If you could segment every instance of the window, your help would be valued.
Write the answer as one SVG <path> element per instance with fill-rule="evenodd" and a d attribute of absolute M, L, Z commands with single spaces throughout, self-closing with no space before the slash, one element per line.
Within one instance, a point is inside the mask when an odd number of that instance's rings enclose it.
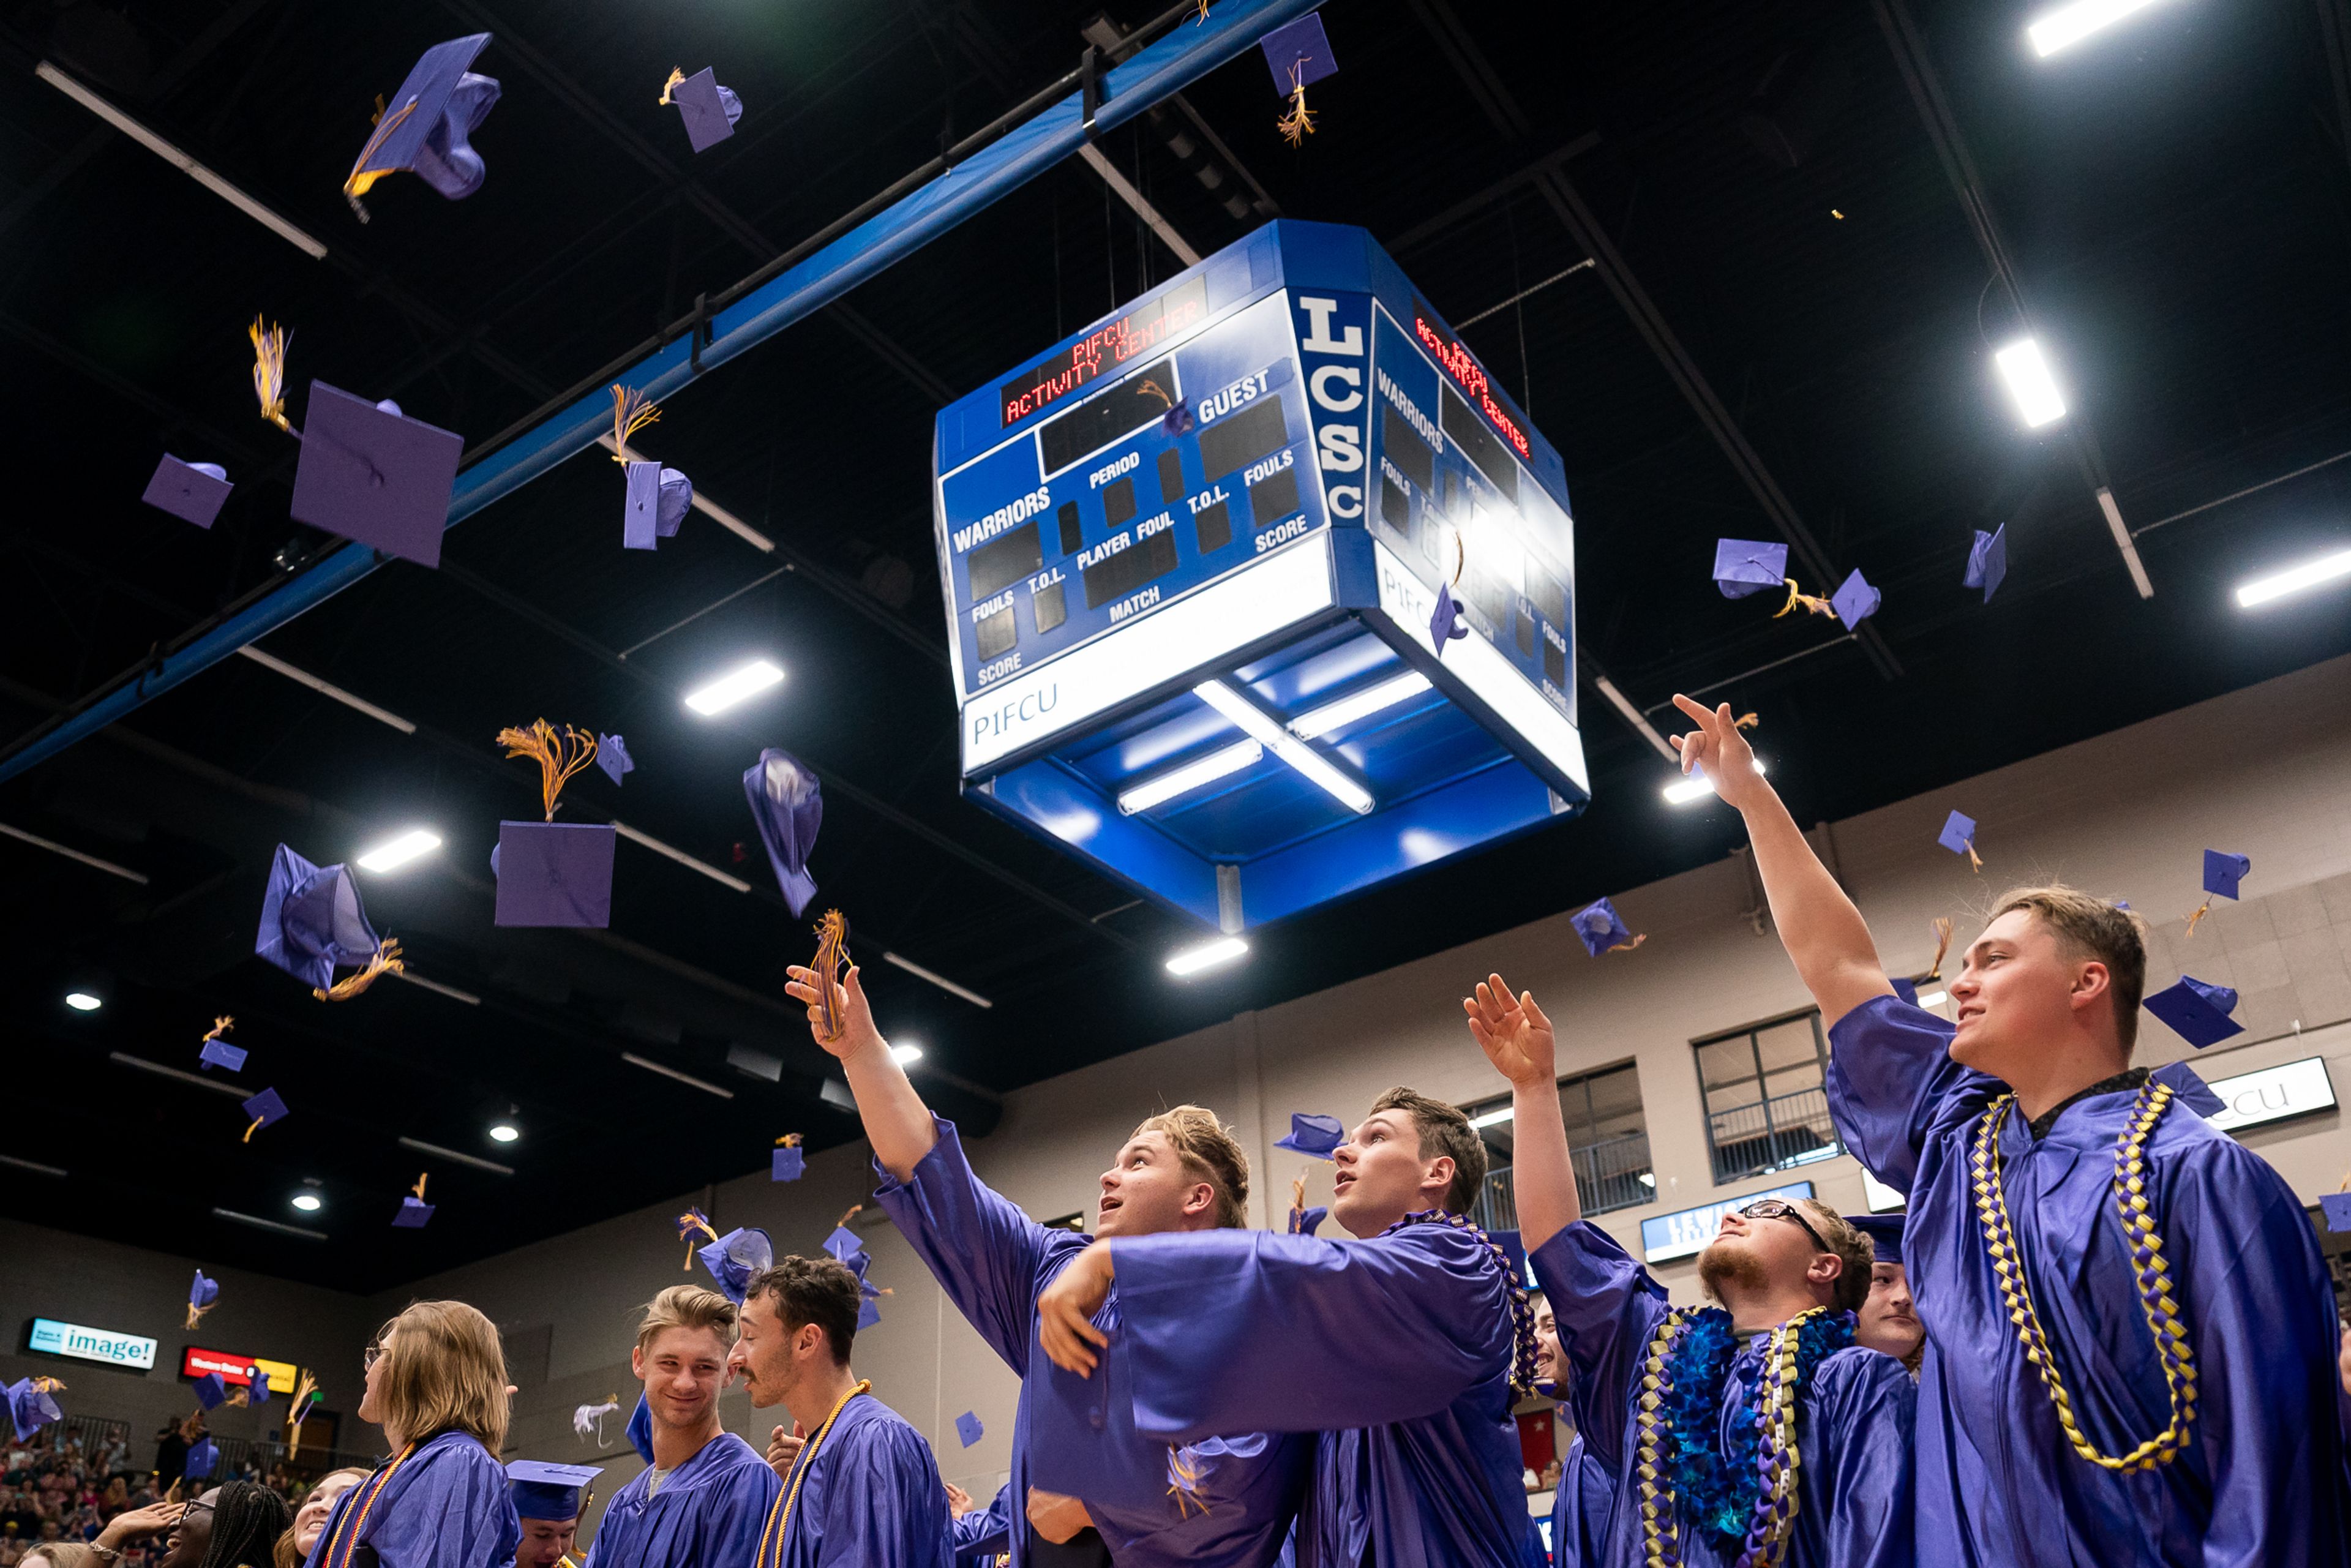
<path fill-rule="evenodd" d="M 1651 1202 L 1655 1195 L 1637 1071 L 1629 1063 L 1559 1082 L 1559 1093 L 1583 1213 L 1590 1215 Z M 1510 1097 L 1504 1096 L 1465 1108 L 1489 1151 L 1489 1170 L 1474 1219 L 1486 1229 L 1516 1229 L 1517 1222 L 1510 1171 L 1514 1144 Z"/>
<path fill-rule="evenodd" d="M 1823 1091 L 1828 1052 L 1817 1009 L 1693 1044 L 1704 1097 L 1714 1179 L 1717 1185 L 1832 1157 L 1843 1152 Z"/>

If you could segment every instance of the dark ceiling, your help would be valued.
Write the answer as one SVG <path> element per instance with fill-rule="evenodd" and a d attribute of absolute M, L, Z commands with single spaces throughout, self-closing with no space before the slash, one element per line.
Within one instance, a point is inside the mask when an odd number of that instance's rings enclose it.
<path fill-rule="evenodd" d="M 414 723 L 405 735 L 236 657 L 0 788 L 0 821 L 138 871 L 142 886 L 0 838 L 7 1140 L 0 1186 L 8 1212 L 356 1289 L 381 1288 L 758 1166 L 778 1134 L 848 1139 L 780 971 L 813 945 L 772 891 L 737 780 L 762 745 L 789 747 L 823 776 L 822 903 L 848 909 L 888 1029 L 925 1042 L 924 1086 L 959 1120 L 990 1125 L 993 1093 L 1720 857 L 1736 840 L 1725 812 L 1662 804 L 1663 761 L 1590 684 L 1601 672 L 1641 707 L 1700 689 L 1762 713 L 1761 743 L 1802 820 L 1850 814 L 2351 649 L 2341 597 L 2237 613 L 2231 583 L 2344 537 L 2347 463 L 2266 484 L 2351 448 L 2351 110 L 2341 0 L 2168 0 L 2052 61 L 2023 47 L 2024 5 L 1677 0 L 1597 8 L 1335 0 L 1323 12 L 1343 71 L 1315 92 L 1320 132 L 1293 151 L 1254 55 L 1102 147 L 1204 255 L 1277 214 L 1368 226 L 1564 454 L 1578 527 L 1589 813 L 1260 933 L 1248 964 L 1186 985 L 1160 968 L 1189 927 L 961 801 L 927 490 L 932 413 L 1179 266 L 1075 158 L 671 403 L 640 444 L 780 545 L 765 555 L 698 514 L 655 555 L 619 549 L 619 478 L 599 455 L 574 460 L 452 531 L 438 572 L 395 562 L 264 641 L 267 652 Z M 16 501 L 0 526 L 0 738 L 27 735 L 309 563 L 333 540 L 287 520 L 291 444 L 254 416 L 244 328 L 258 312 L 294 329 L 292 388 L 318 375 L 483 443 L 1072 67 L 1093 0 L 837 0 L 784 7 L 522 0 L 366 8 L 258 0 L 128 8 L 37 0 L 0 26 L 0 315 Z M 750 895 L 625 846 L 609 934 L 496 929 L 486 861 L 501 817 L 529 814 L 538 780 L 491 737 L 539 716 L 626 734 L 639 768 L 620 791 L 591 772 L 567 797 L 752 882 Z M 329 1008 L 249 954 L 271 848 L 338 861 L 414 821 L 444 833 L 438 858 L 364 887 L 371 915 L 449 995 L 394 981 Z M 488 183 L 455 205 L 399 175 L 358 225 L 339 193 L 372 103 L 430 43 L 481 29 L 505 97 L 476 137 Z M 1860 565 L 1886 594 L 1867 640 L 1714 592 L 1711 540 L 1805 529 L 1835 573 Z M 45 57 L 83 79 L 331 246 L 313 261 L 35 78 Z M 193 1068 L 197 1039 L 218 1013 L 296 1113 L 244 1145 L 233 1100 L 117 1059 Z M 2025 434 L 1992 376 L 1988 349 L 2018 330 L 2019 292 L 2074 393 L 2071 421 Z M 657 95 L 668 68 L 710 63 L 747 105 L 740 135 L 697 159 Z M 138 503 L 159 451 L 225 463 L 238 488 L 209 534 Z M 715 722 L 682 711 L 681 690 L 755 651 L 790 671 L 781 692 Z M 1959 582 L 1973 529 L 2007 524 L 2011 572 L 1991 606 Z M 399 1193 L 426 1168 L 441 1210 L 423 1232 L 387 1229 Z M 2156 590 L 2140 600 L 2093 495 L 2106 484 Z M 886 948 L 992 1000 L 985 1011 L 878 959 Z M 325 1230 L 323 1246 L 216 1219 L 216 1207 Z M 403 1147 L 404 1137 L 512 1166 L 501 1176 Z M 780 1060 L 774 1082 L 729 1066 L 730 1049 Z M 724 1099 L 623 1061 L 623 1052 L 732 1092 Z M 327 1198 L 315 1220 L 287 1207 L 305 1178 Z M 90 1016 L 61 1006 L 74 983 L 109 996 Z M 486 1139 L 501 1113 L 526 1130 L 511 1150 Z"/>

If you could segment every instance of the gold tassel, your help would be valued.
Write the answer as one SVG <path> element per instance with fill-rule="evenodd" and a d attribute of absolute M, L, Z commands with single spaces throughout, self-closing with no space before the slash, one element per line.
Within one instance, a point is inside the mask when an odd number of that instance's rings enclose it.
<path fill-rule="evenodd" d="M 262 317 L 257 316 L 248 330 L 256 356 L 251 377 L 260 405 L 260 414 L 265 420 L 291 434 L 292 428 L 284 411 L 284 388 L 287 335 L 283 326 L 270 326 L 265 332 Z"/>
<path fill-rule="evenodd" d="M 386 141 L 417 108 L 417 100 L 413 99 L 396 112 L 386 116 L 384 99 L 379 94 L 376 99 L 376 113 L 371 121 L 375 127 L 343 186 L 343 193 L 356 211 L 362 211 L 357 199 L 367 193 L 377 180 L 395 170 L 370 167 L 370 161 Z"/>
<path fill-rule="evenodd" d="M 672 104 L 672 90 L 686 78 L 681 68 L 674 68 L 664 83 L 661 96 L 657 101 L 657 106 L 668 106 Z"/>
<path fill-rule="evenodd" d="M 1784 579 L 1784 582 L 1789 591 L 1789 600 L 1772 618 L 1781 618 L 1801 606 L 1812 612 L 1834 618 L 1834 610 L 1829 599 L 1802 593 L 1794 579 Z"/>
<path fill-rule="evenodd" d="M 1301 1217 L 1306 1207 L 1304 1202 L 1306 1181 L 1305 1176 L 1302 1172 L 1299 1176 L 1293 1178 L 1291 1185 L 1291 1197 L 1290 1214 Z"/>
<path fill-rule="evenodd" d="M 211 1310 L 211 1306 L 197 1306 L 192 1302 L 187 1305 L 184 1327 L 192 1331 L 196 1328 L 201 1318 Z"/>
<path fill-rule="evenodd" d="M 2192 936 L 2197 926 L 2209 912 L 2211 903 L 2211 895 L 2208 894 L 2206 898 L 2188 918 L 2186 926 L 2182 937 Z"/>
<path fill-rule="evenodd" d="M 1926 982 L 1941 979 L 1941 970 L 1952 939 L 1954 923 L 1950 917 L 1938 917 L 1931 924 L 1938 937 L 1932 967 L 1925 977 Z"/>
<path fill-rule="evenodd" d="M 1291 109 L 1277 120 L 1277 130 L 1294 146 L 1302 146 L 1303 139 L 1316 129 L 1312 113 L 1306 105 L 1305 88 L 1301 78 L 1306 59 L 1302 57 L 1291 68 Z"/>
<path fill-rule="evenodd" d="M 812 965 L 820 988 L 819 1039 L 824 1044 L 839 1043 L 847 1026 L 841 1011 L 845 999 L 837 982 L 841 970 L 853 962 L 848 952 L 849 924 L 839 910 L 829 910 L 815 929 L 820 943 Z"/>
<path fill-rule="evenodd" d="M 630 461 L 627 450 L 628 438 L 641 428 L 660 419 L 660 409 L 643 392 L 614 383 L 611 387 L 615 410 L 614 461 L 624 464 Z"/>
<path fill-rule="evenodd" d="M 699 1214 L 698 1210 L 691 1210 L 678 1217 L 679 1234 L 687 1249 L 682 1271 L 691 1272 L 696 1245 L 692 1238 L 697 1230 L 714 1242 L 719 1239 L 717 1233 Z"/>
<path fill-rule="evenodd" d="M 420 1202 L 424 1199 L 429 1173 L 423 1173 L 411 1190 Z"/>
<path fill-rule="evenodd" d="M 1739 716 L 1734 720 L 1734 729 L 1740 730 L 1753 729 L 1760 727 L 1760 716 L 1756 713 L 1751 712 Z"/>
<path fill-rule="evenodd" d="M 203 1037 L 203 1040 L 207 1042 L 223 1038 L 229 1030 L 233 1025 L 233 1016 L 218 1016 L 215 1019 L 213 1029 Z"/>
<path fill-rule="evenodd" d="M 225 1399 L 226 1405 L 233 1407 L 240 1407 L 247 1406 L 250 1400 L 250 1387 L 240 1387 L 227 1393 Z"/>
<path fill-rule="evenodd" d="M 307 1368 L 299 1373 L 292 1400 L 292 1406 L 287 1420 L 287 1452 L 289 1459 L 298 1451 L 301 1426 L 308 1402 L 317 1391 L 316 1378 Z"/>
<path fill-rule="evenodd" d="M 845 1228 L 855 1215 L 861 1212 L 865 1206 L 862 1202 L 852 1206 L 843 1213 L 836 1222 L 835 1229 Z"/>
<path fill-rule="evenodd" d="M 1205 25 L 1209 19 L 1210 0 L 1198 0 L 1198 7 L 1197 14 L 1195 19 L 1196 25 Z"/>
<path fill-rule="evenodd" d="M 254 1132 L 259 1129 L 264 1124 L 264 1119 L 256 1117 L 249 1125 L 243 1135 L 241 1142 L 249 1144 Z"/>
<path fill-rule="evenodd" d="M 506 747 L 508 759 L 528 756 L 538 762 L 542 770 L 542 792 L 546 821 L 552 821 L 560 789 L 570 779 L 593 762 L 599 745 L 592 735 L 583 734 L 568 724 L 559 735 L 549 722 L 540 717 L 528 731 L 511 727 L 500 730 L 496 741 Z"/>
<path fill-rule="evenodd" d="M 1196 1462 L 1186 1458 L 1183 1449 L 1171 1446 L 1169 1449 L 1168 1468 L 1172 1479 L 1167 1492 L 1178 1501 L 1179 1520 L 1188 1517 L 1186 1506 L 1196 1507 L 1205 1517 L 1210 1510 L 1195 1494 L 1202 1472 Z"/>
<path fill-rule="evenodd" d="M 1169 393 L 1156 384 L 1155 380 L 1146 377 L 1139 385 L 1138 392 L 1158 396 L 1162 399 L 1164 407 L 1173 408 L 1175 401 Z"/>
<path fill-rule="evenodd" d="M 1980 874 L 1983 865 L 1981 859 L 1975 850 L 1970 838 L 1962 841 L 1971 863 L 1971 868 L 1976 873 Z"/>
<path fill-rule="evenodd" d="M 797 1148 L 802 1145 L 804 1134 L 788 1134 L 775 1140 L 776 1146 Z"/>
<path fill-rule="evenodd" d="M 324 988 L 314 988 L 313 997 L 323 1001 L 339 1001 L 350 999 L 365 992 L 378 977 L 388 972 L 405 972 L 398 938 L 386 938 L 381 943 L 377 951 L 361 969 Z"/>
<path fill-rule="evenodd" d="M 1635 936 L 1629 942 L 1621 943 L 1604 950 L 1605 954 L 1611 955 L 1623 952 L 1628 952 L 1644 944 L 1647 938 L 1646 933 Z"/>

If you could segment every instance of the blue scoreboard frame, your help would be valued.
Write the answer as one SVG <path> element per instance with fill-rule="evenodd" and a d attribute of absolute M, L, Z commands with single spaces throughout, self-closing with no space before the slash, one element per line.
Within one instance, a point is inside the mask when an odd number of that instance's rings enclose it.
<path fill-rule="evenodd" d="M 1363 229 L 1282 220 L 1256 231 L 938 414 L 935 438 L 935 531 L 957 688 L 965 793 L 1157 900 L 1230 932 L 1259 925 L 1581 810 L 1590 795 L 1575 704 L 1573 529 L 1561 458 Z M 1429 628 L 1441 586 L 1461 605 L 1469 634 L 1436 651 Z"/>

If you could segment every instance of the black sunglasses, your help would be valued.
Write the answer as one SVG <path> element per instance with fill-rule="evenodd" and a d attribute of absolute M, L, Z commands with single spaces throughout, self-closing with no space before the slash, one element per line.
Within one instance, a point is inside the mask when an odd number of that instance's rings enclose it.
<path fill-rule="evenodd" d="M 1834 1251 L 1794 1206 L 1783 1200 L 1773 1198 L 1763 1198 L 1750 1204 L 1737 1211 L 1741 1218 L 1758 1219 L 1783 1218 L 1792 1221 L 1803 1230 L 1818 1250 L 1827 1252 Z"/>

